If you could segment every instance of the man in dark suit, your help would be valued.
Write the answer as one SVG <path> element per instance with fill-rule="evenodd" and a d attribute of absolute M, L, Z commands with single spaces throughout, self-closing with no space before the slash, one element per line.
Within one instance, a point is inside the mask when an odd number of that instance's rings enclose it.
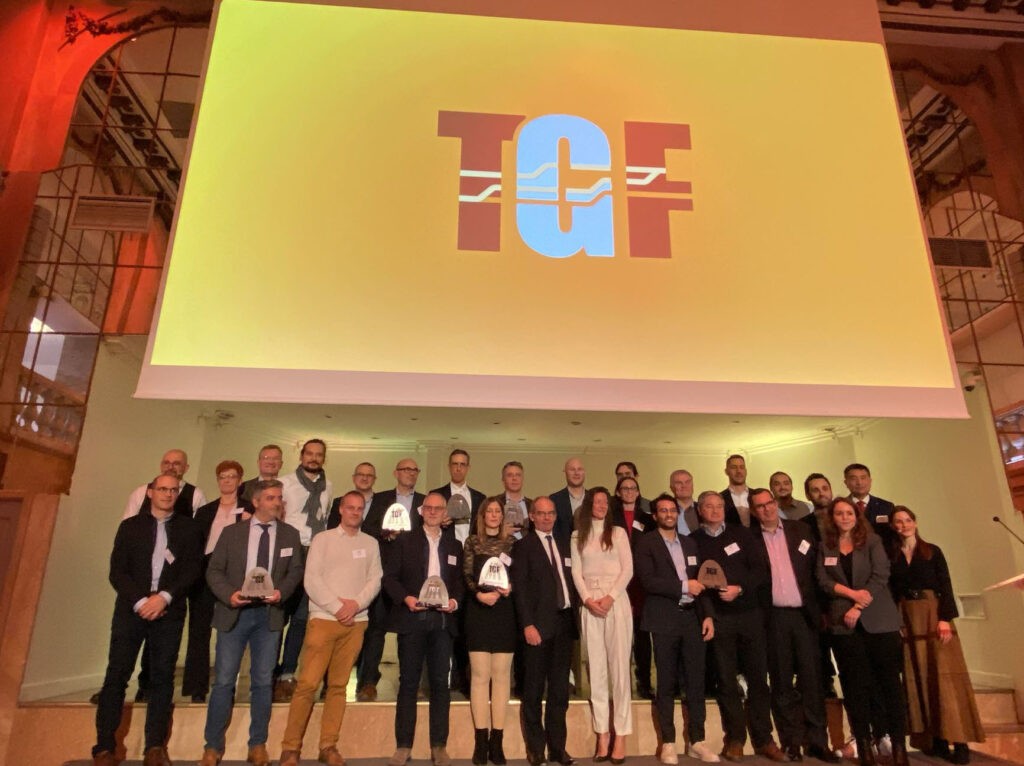
<path fill-rule="evenodd" d="M 574 761 L 565 750 L 567 734 L 565 720 L 569 699 L 569 674 L 573 644 L 579 634 L 576 620 L 578 597 L 572 579 L 569 540 L 558 538 L 554 533 L 556 510 L 551 498 L 542 496 L 535 499 L 530 515 L 531 529 L 513 546 L 511 571 L 512 591 L 519 625 L 526 643 L 523 652 L 524 672 L 521 707 L 527 758 L 531 766 L 538 766 L 545 762 L 544 751 L 547 746 L 548 761 L 570 766 Z M 547 700 L 542 721 L 541 706 L 546 685 Z"/>
<path fill-rule="evenodd" d="M 352 478 L 354 491 L 358 492 L 364 497 L 363 516 L 364 521 L 371 507 L 374 495 L 373 487 L 376 480 L 376 468 L 371 462 L 361 462 L 355 466 Z M 333 498 L 328 515 L 326 525 L 326 529 L 334 529 L 341 525 L 341 506 L 344 495 Z"/>
<path fill-rule="evenodd" d="M 272 479 L 259 481 L 254 488 L 252 498 L 254 514 L 248 523 L 233 524 L 224 529 L 213 551 L 206 574 L 208 583 L 217 600 L 212 624 L 217 629 L 215 679 L 211 692 L 205 729 L 205 747 L 200 766 L 218 766 L 225 748 L 225 735 L 233 706 L 237 678 L 245 649 L 249 649 L 251 660 L 249 762 L 255 766 L 270 766 L 266 745 L 272 703 L 273 673 L 277 658 L 277 648 L 285 618 L 282 605 L 301 584 L 304 570 L 300 534 L 295 528 L 278 520 L 283 509 L 282 482 Z M 240 594 L 249 574 L 257 566 L 269 572 L 273 590 L 263 601 L 252 602 Z"/>
<path fill-rule="evenodd" d="M 749 491 L 746 484 L 747 470 L 744 457 L 738 454 L 728 456 L 724 471 L 728 478 L 729 482 L 728 486 L 719 493 L 725 504 L 725 524 L 740 524 L 750 527 L 751 519 L 749 508 Z"/>
<path fill-rule="evenodd" d="M 782 752 L 772 738 L 769 689 L 766 680 L 768 670 L 764 618 L 757 595 L 765 577 L 764 556 L 750 530 L 738 524 L 725 524 L 725 502 L 718 493 L 707 491 L 697 498 L 703 526 L 691 536 L 698 545 L 700 565 L 707 561 L 716 562 L 728 585 L 714 594 L 715 632 L 713 651 L 718 677 L 718 700 L 725 737 L 725 745 L 721 753 L 726 760 L 741 761 L 748 728 L 755 753 L 776 762 L 788 762 L 789 758 Z M 747 704 L 745 709 L 737 678 L 741 673 L 747 682 Z"/>
<path fill-rule="evenodd" d="M 383 587 L 391 601 L 390 628 L 398 634 L 399 684 L 395 723 L 396 750 L 388 766 L 404 766 L 410 757 L 415 734 L 417 693 L 425 662 L 430 688 L 429 718 L 431 754 L 434 766 L 450 766 L 451 760 L 446 750 L 449 728 L 450 696 L 448 678 L 453 636 L 457 633 L 457 621 L 454 615 L 465 589 L 462 565 L 462 546 L 450 535 L 443 535 L 441 525 L 446 513 L 446 502 L 440 494 L 430 492 L 422 503 L 422 525 L 398 537 L 384 563 Z M 448 604 L 434 610 L 420 604 L 419 597 L 425 581 L 432 576 L 441 577 L 448 592 Z"/>
<path fill-rule="evenodd" d="M 698 581 L 698 553 L 696 541 L 677 532 L 678 512 L 674 497 L 664 492 L 652 502 L 657 532 L 635 536 L 634 569 L 645 594 L 641 625 L 653 637 L 655 662 L 658 670 L 656 705 L 662 744 L 659 761 L 670 766 L 679 762 L 675 747 L 676 736 L 673 709 L 676 688 L 685 689 L 690 756 L 706 762 L 718 762 L 719 758 L 705 742 L 706 709 L 704 696 L 705 642 L 714 638 L 713 606 L 709 598 L 702 596 L 705 587 Z"/>
<path fill-rule="evenodd" d="M 872 479 L 869 468 L 865 464 L 853 463 L 844 468 L 844 483 L 850 492 L 849 498 L 856 508 L 868 520 L 876 534 L 880 537 L 887 552 L 898 546 L 899 539 L 890 524 L 894 510 L 894 504 L 888 500 L 871 495 Z"/>
<path fill-rule="evenodd" d="M 419 510 L 424 500 L 424 495 L 415 491 L 420 470 L 415 460 L 406 457 L 398 462 L 393 473 L 396 481 L 396 488 L 374 494 L 372 502 L 363 522 L 362 531 L 377 539 L 380 545 L 382 564 L 386 567 L 387 559 L 399 534 L 382 528 L 386 511 L 396 503 L 400 503 L 408 511 L 412 529 L 417 529 L 423 524 Z M 377 685 L 381 676 L 379 668 L 383 652 L 389 618 L 390 604 L 384 588 L 368 609 L 368 622 L 357 672 L 357 701 L 370 702 L 377 700 Z"/>
<path fill-rule="evenodd" d="M 768 659 L 773 714 L 782 747 L 792 761 L 801 761 L 804 754 L 829 763 L 837 763 L 841 760 L 828 746 L 824 697 L 820 680 L 819 629 L 821 618 L 816 577 L 817 549 L 808 525 L 796 520 L 782 522 L 777 503 L 769 489 L 757 488 L 750 491 L 751 511 L 761 524 L 755 539 L 762 548 L 767 569 L 759 594 L 761 605 L 767 615 Z"/>
<path fill-rule="evenodd" d="M 553 532 L 559 539 L 563 539 L 568 543 L 574 527 L 574 514 L 582 503 L 586 493 L 585 487 L 586 475 L 584 465 L 580 459 L 575 457 L 567 460 L 564 466 L 564 474 L 566 478 L 566 486 L 550 495 L 550 499 L 554 503 L 557 515 Z"/>
<path fill-rule="evenodd" d="M 266 444 L 259 450 L 257 462 L 257 475 L 243 482 L 239 490 L 240 499 L 250 502 L 256 486 L 259 481 L 270 479 L 277 479 L 283 464 L 283 452 L 277 444 Z"/>
<path fill-rule="evenodd" d="M 513 531 L 518 539 L 528 525 L 529 514 L 532 508 L 532 500 L 523 493 L 524 475 L 524 467 L 520 461 L 509 461 L 503 466 L 501 477 L 504 491 L 499 496 L 508 516 L 507 512 L 510 506 L 516 507 L 524 523 Z"/>
<path fill-rule="evenodd" d="M 440 494 L 448 502 L 455 494 L 464 498 L 470 510 L 470 516 L 466 521 L 449 526 L 459 543 L 464 544 L 466 539 L 475 529 L 477 512 L 485 499 L 485 494 L 468 486 L 467 479 L 470 466 L 470 457 L 467 451 L 456 448 L 449 454 L 448 463 L 450 482 L 430 492 Z M 450 689 L 461 691 L 468 699 L 469 693 L 469 657 L 464 634 L 464 612 L 460 612 L 460 630 L 454 641 L 452 663 Z"/>
<path fill-rule="evenodd" d="M 172 705 L 174 673 L 186 611 L 186 595 L 201 573 L 203 552 L 200 529 L 189 515 L 174 513 L 174 507 L 179 491 L 179 478 L 162 473 L 152 481 L 146 493 L 150 503 L 150 512 L 132 516 L 122 521 L 116 535 L 110 561 L 110 581 L 117 594 L 112 624 L 108 663 L 96 713 L 97 742 L 92 751 L 95 766 L 115 766 L 115 733 L 121 723 L 125 691 L 144 641 L 150 654 L 149 702 L 146 715 L 144 765 L 163 766 L 170 763 L 164 745 L 167 738 Z"/>
<path fill-rule="evenodd" d="M 692 473 L 685 469 L 678 469 L 671 473 L 669 479 L 670 489 L 675 499 L 678 517 L 677 523 L 678 531 L 684 535 L 689 535 L 696 531 L 700 526 L 699 516 L 693 494 L 694 490 Z"/>
<path fill-rule="evenodd" d="M 811 534 L 816 544 L 820 546 L 823 528 L 833 496 L 831 484 L 827 477 L 820 473 L 810 473 L 804 481 L 805 496 L 812 505 L 812 513 L 800 520 L 809 526 Z M 832 644 L 830 630 L 819 630 L 819 646 L 821 658 L 821 680 L 824 697 L 828 699 L 836 699 L 838 695 L 835 686 L 836 669 L 832 660 Z M 819 606 L 829 601 L 829 597 L 820 588 L 817 594 Z"/>

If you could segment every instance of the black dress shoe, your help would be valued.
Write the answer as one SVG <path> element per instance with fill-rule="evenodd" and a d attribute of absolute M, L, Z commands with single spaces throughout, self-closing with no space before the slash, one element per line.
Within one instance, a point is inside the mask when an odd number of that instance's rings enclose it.
<path fill-rule="evenodd" d="M 567 752 L 563 752 L 557 755 L 553 754 L 549 757 L 550 762 L 561 764 L 561 766 L 571 766 L 576 762 Z"/>
<path fill-rule="evenodd" d="M 543 766 L 546 762 L 543 756 L 537 754 L 527 749 L 526 752 L 526 758 L 530 766 Z"/>
<path fill-rule="evenodd" d="M 806 748 L 806 756 L 828 763 L 841 763 L 843 758 L 828 747 L 814 746 L 810 746 Z"/>
<path fill-rule="evenodd" d="M 98 691 L 89 697 L 89 702 L 94 705 L 98 705 L 100 696 L 100 692 Z"/>
<path fill-rule="evenodd" d="M 201 693 L 191 695 L 191 702 L 194 703 L 201 704 L 206 702 L 206 694 Z"/>
<path fill-rule="evenodd" d="M 789 745 L 784 748 L 784 752 L 791 762 L 799 762 L 803 760 L 803 758 L 800 747 L 797 745 Z"/>

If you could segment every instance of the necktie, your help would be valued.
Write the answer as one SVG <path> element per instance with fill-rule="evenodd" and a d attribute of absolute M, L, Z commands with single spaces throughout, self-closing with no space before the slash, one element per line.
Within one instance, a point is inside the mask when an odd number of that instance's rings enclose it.
<path fill-rule="evenodd" d="M 858 500 L 855 504 L 858 511 L 862 516 L 865 515 L 866 508 L 866 504 L 862 500 Z"/>
<path fill-rule="evenodd" d="M 557 605 L 559 610 L 564 609 L 566 606 L 564 591 L 562 585 L 562 581 L 559 569 L 558 559 L 554 547 L 552 535 L 548 534 L 546 538 L 548 544 L 551 564 L 555 575 L 557 586 Z"/>
<path fill-rule="evenodd" d="M 258 545 L 256 565 L 269 571 L 270 563 L 270 546 L 269 523 L 261 523 L 257 525 L 262 529 L 261 536 Z"/>

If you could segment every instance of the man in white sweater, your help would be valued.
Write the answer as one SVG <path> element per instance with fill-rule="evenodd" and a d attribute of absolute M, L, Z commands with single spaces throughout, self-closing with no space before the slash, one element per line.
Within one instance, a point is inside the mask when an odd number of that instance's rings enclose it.
<path fill-rule="evenodd" d="M 355 489 L 342 496 L 340 504 L 340 526 L 320 533 L 312 539 L 306 563 L 305 588 L 309 598 L 309 619 L 302 647 L 302 664 L 289 710 L 280 759 L 281 766 L 298 766 L 301 747 L 314 702 L 316 690 L 327 671 L 328 686 L 319 739 L 319 761 L 330 766 L 342 766 L 345 762 L 337 748 L 346 702 L 346 688 L 354 662 L 360 651 L 367 624 L 367 609 L 380 590 L 383 571 L 378 543 L 374 538 L 360 531 L 363 515 L 364 497 Z"/>

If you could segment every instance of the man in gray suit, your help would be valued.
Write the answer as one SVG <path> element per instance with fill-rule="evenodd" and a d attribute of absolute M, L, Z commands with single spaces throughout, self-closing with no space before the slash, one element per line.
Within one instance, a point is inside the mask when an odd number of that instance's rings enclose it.
<path fill-rule="evenodd" d="M 272 700 L 272 676 L 284 619 L 282 604 L 302 582 L 304 566 L 300 537 L 296 528 L 278 521 L 283 507 L 281 481 L 271 479 L 258 481 L 251 496 L 255 514 L 249 523 L 235 524 L 225 528 L 212 554 L 207 571 L 207 582 L 217 599 L 212 624 L 217 629 L 215 680 L 210 697 L 205 732 L 206 743 L 200 766 L 216 766 L 221 760 L 225 747 L 225 734 L 233 705 L 236 680 L 246 646 L 251 652 L 251 691 L 249 749 L 248 762 L 258 766 L 268 766 L 270 761 L 266 748 Z M 253 602 L 240 595 L 248 575 L 257 566 L 269 571 L 274 591 L 262 601 Z"/>

